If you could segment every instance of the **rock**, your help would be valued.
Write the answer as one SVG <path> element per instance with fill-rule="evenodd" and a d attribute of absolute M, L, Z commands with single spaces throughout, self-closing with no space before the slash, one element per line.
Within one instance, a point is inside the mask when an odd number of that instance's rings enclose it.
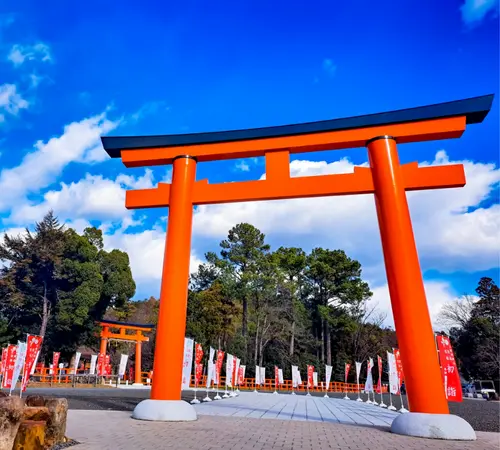
<path fill-rule="evenodd" d="M 12 450 L 45 450 L 45 431 L 46 423 L 43 421 L 34 421 L 29 420 L 21 422 L 13 445 Z"/>
<path fill-rule="evenodd" d="M 26 397 L 26 401 L 25 402 L 26 406 L 35 407 L 43 407 L 45 404 L 45 400 L 43 396 L 39 395 L 30 395 Z"/>
<path fill-rule="evenodd" d="M 0 449 L 12 449 L 16 435 L 18 431 L 23 415 L 24 401 L 18 397 L 0 397 Z"/>
<path fill-rule="evenodd" d="M 45 445 L 49 448 L 54 445 L 64 442 L 66 429 L 68 403 L 66 399 L 62 398 L 51 398 L 45 400 L 45 406 L 48 410 L 49 414 L 49 420 L 47 420 L 45 436 Z"/>
<path fill-rule="evenodd" d="M 23 420 L 34 421 L 41 421 L 48 422 L 51 416 L 49 411 L 47 407 L 43 406 L 39 407 L 40 406 L 25 406 L 23 413 Z"/>

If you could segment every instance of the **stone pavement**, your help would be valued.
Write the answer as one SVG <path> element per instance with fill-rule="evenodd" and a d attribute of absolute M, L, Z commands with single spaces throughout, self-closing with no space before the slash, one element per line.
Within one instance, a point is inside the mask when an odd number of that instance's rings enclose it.
<path fill-rule="evenodd" d="M 145 422 L 131 419 L 129 412 L 69 410 L 67 435 L 82 443 L 72 448 L 76 450 L 160 450 L 167 449 L 190 450 L 216 450 L 220 449 L 243 450 L 297 450 L 301 449 L 314 450 L 318 449 L 423 450 L 427 449 L 446 450 L 497 450 L 499 446 L 499 434 L 478 432 L 478 442 L 449 442 L 405 437 L 391 434 L 387 429 L 376 427 L 365 427 L 322 422 L 283 420 L 266 420 L 243 417 L 227 417 L 200 415 L 197 422 L 173 423 Z"/>
<path fill-rule="evenodd" d="M 202 404 L 196 405 L 198 415 L 205 414 L 219 416 L 226 416 L 303 421 L 316 421 L 355 425 L 390 426 L 399 413 L 368 404 L 355 401 L 322 397 L 284 394 L 276 395 L 265 393 L 241 392 L 240 396 Z"/>
<path fill-rule="evenodd" d="M 196 405 L 199 418 L 197 422 L 175 423 L 144 422 L 131 419 L 129 412 L 72 410 L 68 412 L 67 436 L 81 442 L 74 450 L 86 450 L 197 449 L 267 450 L 272 449 L 361 449 L 365 450 L 392 449 L 418 450 L 423 449 L 478 449 L 491 450 L 500 448 L 500 434 L 477 432 L 478 442 L 450 442 L 413 438 L 395 435 L 389 432 L 389 426 L 398 414 L 373 406 L 353 401 L 300 396 L 243 393 L 240 397 Z"/>

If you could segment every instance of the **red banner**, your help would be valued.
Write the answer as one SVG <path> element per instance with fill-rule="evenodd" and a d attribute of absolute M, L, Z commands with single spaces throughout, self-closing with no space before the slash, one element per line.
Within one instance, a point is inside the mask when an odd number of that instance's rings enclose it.
<path fill-rule="evenodd" d="M 233 382 L 233 386 L 238 386 L 237 369 L 237 360 L 236 356 L 234 356 L 233 365 L 233 373 L 232 378 Z"/>
<path fill-rule="evenodd" d="M 307 368 L 307 386 L 308 388 L 312 388 L 313 386 L 313 378 L 314 366 L 312 365 L 308 365 Z"/>
<path fill-rule="evenodd" d="M 350 371 L 351 364 L 346 363 L 345 366 L 345 383 L 347 383 L 349 371 Z"/>
<path fill-rule="evenodd" d="M 279 370 L 278 366 L 276 366 L 274 367 L 275 383 L 275 388 L 277 388 L 279 384 Z"/>
<path fill-rule="evenodd" d="M 398 376 L 399 388 L 400 388 L 404 380 L 404 374 L 403 369 L 400 352 L 399 349 L 393 349 L 394 354 L 396 362 Z"/>
<path fill-rule="evenodd" d="M 460 379 L 452 347 L 449 339 L 447 336 L 437 335 L 436 339 L 439 352 L 439 357 L 441 368 L 441 372 L 443 380 L 446 397 L 449 401 L 462 402 L 462 391 Z"/>
<path fill-rule="evenodd" d="M 224 352 L 218 349 L 217 354 L 216 367 L 216 371 L 215 376 L 216 374 L 215 380 L 215 384 L 219 385 L 220 383 L 220 374 L 223 363 L 224 357 Z"/>
<path fill-rule="evenodd" d="M 202 376 L 203 366 L 201 363 L 197 363 L 195 366 L 195 379 L 196 385 L 199 385 Z"/>
<path fill-rule="evenodd" d="M 104 375 L 111 375 L 112 370 L 111 369 L 110 359 L 110 355 L 106 355 L 105 358 L 104 365 L 105 363 L 105 368 Z"/>
<path fill-rule="evenodd" d="M 97 374 L 98 376 L 102 376 L 105 375 L 104 355 L 105 354 L 99 353 L 98 355 L 97 370 Z"/>
<path fill-rule="evenodd" d="M 8 349 L 7 347 L 2 349 L 1 362 L 0 371 L 0 375 L 2 375 L 4 374 L 7 360 Z"/>
<path fill-rule="evenodd" d="M 12 381 L 14 373 L 14 369 L 17 355 L 17 345 L 9 345 L 7 349 L 6 363 L 4 375 L 2 383 L 2 387 L 6 389 L 10 389 L 12 385 Z"/>
<path fill-rule="evenodd" d="M 238 384 L 239 386 L 243 385 L 244 380 L 243 377 L 243 368 L 241 365 L 238 370 Z"/>
<path fill-rule="evenodd" d="M 382 362 L 382 358 L 379 356 L 377 356 L 378 362 L 378 369 L 379 375 L 377 384 L 376 391 L 378 394 L 381 394 L 382 390 L 382 375 L 383 371 Z"/>
<path fill-rule="evenodd" d="M 203 352 L 201 344 L 197 343 L 196 342 L 195 349 L 195 368 L 196 366 L 196 365 L 200 364 L 203 357 Z"/>
<path fill-rule="evenodd" d="M 21 388 L 23 392 L 25 391 L 29 381 L 32 368 L 35 363 L 36 358 L 39 351 L 41 347 L 43 338 L 40 336 L 32 335 L 28 335 L 26 345 L 26 353 L 22 376 Z"/>
<path fill-rule="evenodd" d="M 53 363 L 52 361 L 53 369 L 53 373 L 55 377 L 59 372 L 58 369 L 58 367 L 60 356 L 60 352 L 53 352 Z"/>

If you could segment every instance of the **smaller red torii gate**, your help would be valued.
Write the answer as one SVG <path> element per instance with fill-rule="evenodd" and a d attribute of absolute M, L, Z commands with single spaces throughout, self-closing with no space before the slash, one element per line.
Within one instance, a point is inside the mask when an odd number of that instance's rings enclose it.
<path fill-rule="evenodd" d="M 141 366 L 142 358 L 142 342 L 149 342 L 149 337 L 143 335 L 143 333 L 151 332 L 155 326 L 151 325 L 129 323 L 107 320 L 102 320 L 99 324 L 102 328 L 100 335 L 101 340 L 100 345 L 100 352 L 104 357 L 106 354 L 108 341 L 112 340 L 128 342 L 135 342 L 135 358 L 134 385 L 142 384 L 141 375 L 142 370 Z"/>

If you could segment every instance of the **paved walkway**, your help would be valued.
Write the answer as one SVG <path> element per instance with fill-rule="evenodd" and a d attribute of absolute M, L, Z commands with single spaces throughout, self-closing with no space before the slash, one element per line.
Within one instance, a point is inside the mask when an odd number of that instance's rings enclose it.
<path fill-rule="evenodd" d="M 491 450 L 500 448 L 500 434 L 478 432 L 478 442 L 450 442 L 413 438 L 395 435 L 389 432 L 389 426 L 398 414 L 372 405 L 339 399 L 300 396 L 263 394 L 244 392 L 239 397 L 204 403 L 195 406 L 199 416 L 199 421 L 184 423 L 160 423 L 132 420 L 129 412 L 69 410 L 67 435 L 81 443 L 74 450 L 149 450 L 170 448 L 175 449 L 229 449 L 233 450 L 296 449 L 361 449 L 365 450 L 392 449 L 418 450 L 423 449 L 478 449 Z"/>
<path fill-rule="evenodd" d="M 203 403 L 195 406 L 199 415 L 227 416 L 298 421 L 308 421 L 371 426 L 390 426 L 399 413 L 357 401 L 310 396 L 311 397 L 286 394 L 274 395 L 265 393 L 242 392 L 238 397 L 225 399 L 208 403 Z"/>

